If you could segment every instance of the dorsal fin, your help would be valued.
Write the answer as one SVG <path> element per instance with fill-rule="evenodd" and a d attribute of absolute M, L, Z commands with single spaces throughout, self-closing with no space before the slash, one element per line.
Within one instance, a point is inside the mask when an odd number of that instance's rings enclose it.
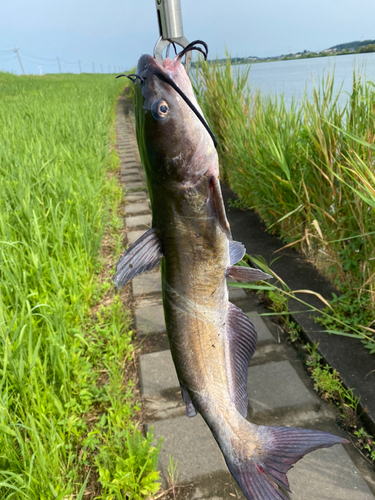
<path fill-rule="evenodd" d="M 227 349 L 229 364 L 230 390 L 231 398 L 236 407 L 237 411 L 245 418 L 247 414 L 247 405 L 248 401 L 247 394 L 247 375 L 249 363 L 255 351 L 257 342 L 257 334 L 250 320 L 243 311 L 231 303 L 229 303 L 227 319 L 227 328 L 228 350 Z"/>
<path fill-rule="evenodd" d="M 210 185 L 213 204 L 220 226 L 223 231 L 227 236 L 229 240 L 233 240 L 232 239 L 230 228 L 226 215 L 225 210 L 220 184 L 218 179 L 215 175 L 210 178 Z"/>

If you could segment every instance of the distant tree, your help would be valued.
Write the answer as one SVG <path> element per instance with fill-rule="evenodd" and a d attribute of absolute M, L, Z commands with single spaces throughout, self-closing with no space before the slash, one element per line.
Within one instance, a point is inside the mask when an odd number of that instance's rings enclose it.
<path fill-rule="evenodd" d="M 370 44 L 360 48 L 358 52 L 360 53 L 364 53 L 375 52 L 375 44 Z"/>

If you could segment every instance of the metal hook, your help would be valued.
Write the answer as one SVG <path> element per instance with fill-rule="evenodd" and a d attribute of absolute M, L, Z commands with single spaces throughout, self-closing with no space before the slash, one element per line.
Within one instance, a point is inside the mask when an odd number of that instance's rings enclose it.
<path fill-rule="evenodd" d="M 192 42 L 185 47 L 178 55 L 178 58 L 182 58 L 185 54 L 185 53 L 189 51 L 196 50 L 202 53 L 204 57 L 205 60 L 207 60 L 208 51 L 208 47 L 206 43 L 205 42 L 200 40 L 195 40 L 197 41 Z M 205 51 L 195 45 L 199 44 L 203 46 L 205 50 Z"/>

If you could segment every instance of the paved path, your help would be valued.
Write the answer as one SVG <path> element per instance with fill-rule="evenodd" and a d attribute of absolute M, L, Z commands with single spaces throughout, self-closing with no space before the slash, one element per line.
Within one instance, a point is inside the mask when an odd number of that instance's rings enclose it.
<path fill-rule="evenodd" d="M 200 415 L 190 419 L 185 416 L 185 410 L 166 338 L 161 298 L 160 270 L 134 278 L 132 284 L 133 296 L 135 303 L 135 324 L 138 340 L 142 342 L 144 354 L 139 356 L 139 372 L 144 414 L 148 426 L 153 426 L 155 437 L 163 436 L 163 443 L 159 464 L 164 487 L 167 488 L 170 477 L 168 470 L 171 455 L 177 462 L 178 475 L 176 481 L 177 485 L 190 485 L 184 490 L 184 499 L 227 500 L 231 498 L 244 498 L 228 471 L 216 443 Z M 334 424 L 334 411 L 313 392 L 312 384 L 295 349 L 280 341 L 284 336 L 268 318 L 259 315 L 262 310 L 256 298 L 240 289 L 229 288 L 230 299 L 251 317 L 259 336 L 258 347 L 248 372 L 249 419 L 256 424 L 297 426 L 326 430 L 342 435 L 342 431 Z M 290 500 L 375 500 L 369 486 L 375 491 L 375 477 L 350 444 L 345 448 L 339 445 L 330 449 L 317 451 L 308 455 L 293 468 L 288 475 L 293 493 Z M 126 205 L 125 222 L 128 229 L 128 244 L 132 243 L 151 226 L 151 214 L 144 174 L 139 159 L 132 122 L 129 118 L 125 119 L 120 100 L 117 127 L 118 146 L 121 163 L 121 177 L 125 190 Z"/>

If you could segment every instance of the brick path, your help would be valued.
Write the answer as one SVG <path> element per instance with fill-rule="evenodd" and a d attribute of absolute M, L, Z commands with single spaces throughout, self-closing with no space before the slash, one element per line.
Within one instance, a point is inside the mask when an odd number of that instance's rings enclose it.
<path fill-rule="evenodd" d="M 155 437 L 163 436 L 163 443 L 159 464 L 164 488 L 168 487 L 168 467 L 170 454 L 177 462 L 178 476 L 177 485 L 190 485 L 186 498 L 220 500 L 232 498 L 244 498 L 228 472 L 220 451 L 207 426 L 199 415 L 191 419 L 185 417 L 185 410 L 166 338 L 161 296 L 160 271 L 155 271 L 135 278 L 132 283 L 133 297 L 135 301 L 135 323 L 138 339 L 145 338 L 146 353 L 139 357 L 139 371 L 144 412 L 148 426 L 153 425 Z M 320 429 L 343 434 L 335 425 L 333 410 L 314 393 L 311 382 L 295 349 L 279 341 L 280 331 L 268 318 L 259 316 L 261 310 L 256 298 L 240 289 L 229 289 L 230 300 L 251 317 L 259 336 L 258 347 L 248 372 L 249 419 L 256 424 L 297 426 Z M 353 449 L 349 450 L 354 461 L 341 444 L 329 449 L 316 451 L 308 455 L 293 468 L 288 475 L 293 494 L 289 497 L 293 500 L 375 500 L 374 496 L 364 478 L 374 487 L 375 481 L 368 468 L 357 468 L 361 463 Z M 117 133 L 121 167 L 121 177 L 125 191 L 126 205 L 125 223 L 128 229 L 128 244 L 134 243 L 151 225 L 151 214 L 145 178 L 138 154 L 132 120 L 123 113 L 123 101 L 119 100 Z"/>

